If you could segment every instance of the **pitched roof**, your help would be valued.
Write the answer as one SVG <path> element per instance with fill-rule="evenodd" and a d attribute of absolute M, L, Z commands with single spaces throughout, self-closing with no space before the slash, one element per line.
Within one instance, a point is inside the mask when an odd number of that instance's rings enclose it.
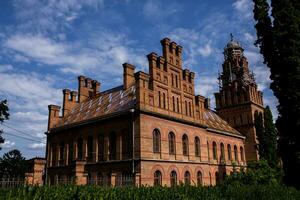
<path fill-rule="evenodd" d="M 114 113 L 128 110 L 135 107 L 136 89 L 134 85 L 125 90 L 124 91 L 123 86 L 119 86 L 106 91 L 102 92 L 93 98 L 85 100 L 76 106 L 65 116 L 59 122 L 55 127 L 60 127 L 88 120 Z M 237 135 L 242 136 L 239 132 L 233 128 L 224 120 L 220 117 L 212 110 L 206 109 L 204 113 L 204 117 L 205 125 L 212 129 L 228 132 Z"/>

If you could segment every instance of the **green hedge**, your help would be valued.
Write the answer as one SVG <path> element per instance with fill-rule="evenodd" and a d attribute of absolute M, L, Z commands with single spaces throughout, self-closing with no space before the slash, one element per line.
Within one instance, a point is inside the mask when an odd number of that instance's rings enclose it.
<path fill-rule="evenodd" d="M 107 199 L 128 199 L 145 200 L 149 199 L 153 200 L 162 199 L 170 200 L 185 199 L 211 199 L 218 200 L 229 199 L 233 200 L 238 199 L 248 199 L 254 200 L 265 199 L 269 200 L 276 199 L 300 199 L 300 191 L 296 190 L 297 189 L 276 185 L 275 186 L 269 185 L 264 186 L 260 185 L 244 186 L 240 185 L 208 187 L 179 186 L 174 188 L 162 187 L 143 187 L 137 188 L 133 187 L 119 188 L 104 188 L 96 186 L 73 186 L 58 186 L 28 187 L 12 189 L 11 190 L 5 189 L 0 190 L 0 198 L 8 200 L 16 199 L 25 200 L 41 200 L 52 199 L 61 200 L 86 199 L 90 200 L 94 199 L 98 199 L 102 200 Z"/>

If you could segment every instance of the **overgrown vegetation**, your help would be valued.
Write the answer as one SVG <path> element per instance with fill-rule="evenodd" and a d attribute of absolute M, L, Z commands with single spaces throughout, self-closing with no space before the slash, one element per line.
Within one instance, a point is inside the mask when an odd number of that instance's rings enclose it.
<path fill-rule="evenodd" d="M 0 102 L 0 124 L 1 124 L 5 121 L 3 120 L 8 120 L 9 118 L 9 109 L 7 104 L 7 100 L 3 100 L 1 101 Z M 5 141 L 5 140 L 2 135 L 3 131 L 4 130 L 0 129 L 0 145 L 3 144 Z M 1 146 L 0 146 L 0 150 L 2 149 Z"/>

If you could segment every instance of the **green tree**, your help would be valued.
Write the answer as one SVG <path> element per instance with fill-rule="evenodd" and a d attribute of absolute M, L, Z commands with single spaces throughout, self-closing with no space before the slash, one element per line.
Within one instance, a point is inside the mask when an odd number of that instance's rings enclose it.
<path fill-rule="evenodd" d="M 12 150 L 4 154 L 2 158 L 0 158 L 0 179 L 3 178 L 23 178 L 25 177 L 25 173 L 27 170 L 27 163 L 25 159 L 19 150 L 15 149 L 16 150 Z"/>
<path fill-rule="evenodd" d="M 275 167 L 278 165 L 277 150 L 277 131 L 273 121 L 273 118 L 272 113 L 268 105 L 266 107 L 264 110 L 264 123 L 265 143 L 265 158 L 263 159 L 266 159 L 271 167 Z"/>
<path fill-rule="evenodd" d="M 255 112 L 255 126 L 257 139 L 259 143 L 258 146 L 258 150 L 260 158 L 264 159 L 265 157 L 266 159 L 266 151 L 265 146 L 266 148 L 265 132 L 263 122 L 263 116 L 261 112 Z"/>
<path fill-rule="evenodd" d="M 254 0 L 254 18 L 257 22 L 255 26 L 257 33 L 257 38 L 256 45 L 260 46 L 260 51 L 264 58 L 264 61 L 270 69 L 272 82 L 270 86 L 279 102 L 278 109 L 279 115 L 276 124 L 279 134 L 279 150 L 282 161 L 285 174 L 284 179 L 286 183 L 296 186 L 300 186 L 300 104 L 300 16 L 300 0 L 272 0 L 270 8 L 267 0 Z"/>
<path fill-rule="evenodd" d="M 8 114 L 9 109 L 7 105 L 7 100 L 4 100 L 0 102 L 0 124 L 1 124 L 5 121 L 3 120 L 8 120 L 9 118 L 9 112 Z M 2 136 L 3 130 L 0 129 L 0 144 L 3 144 L 5 140 L 4 139 Z M 0 150 L 2 149 L 0 145 Z"/>

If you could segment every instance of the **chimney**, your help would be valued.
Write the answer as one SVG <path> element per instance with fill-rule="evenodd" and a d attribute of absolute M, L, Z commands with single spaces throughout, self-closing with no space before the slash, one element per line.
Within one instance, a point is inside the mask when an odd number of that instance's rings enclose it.
<path fill-rule="evenodd" d="M 92 83 L 93 95 L 97 95 L 100 91 L 100 88 L 101 84 L 97 81 L 96 80 L 92 80 Z"/>
<path fill-rule="evenodd" d="M 70 111 L 69 108 L 70 94 L 70 90 L 68 89 L 64 89 L 63 92 L 63 105 L 62 116 L 64 116 Z"/>
<path fill-rule="evenodd" d="M 48 130 L 49 130 L 55 126 L 59 121 L 60 117 L 59 116 L 60 106 L 54 105 L 49 105 L 48 108 L 49 112 L 48 119 Z"/>
<path fill-rule="evenodd" d="M 124 63 L 123 66 L 124 71 L 123 72 L 123 82 L 124 86 L 123 84 L 124 89 L 127 89 L 128 88 L 135 83 L 134 70 L 135 72 L 135 66 L 132 65 L 127 63 Z"/>
<path fill-rule="evenodd" d="M 204 105 L 204 106 L 206 109 L 210 109 L 210 99 L 209 98 L 205 98 Z"/>

